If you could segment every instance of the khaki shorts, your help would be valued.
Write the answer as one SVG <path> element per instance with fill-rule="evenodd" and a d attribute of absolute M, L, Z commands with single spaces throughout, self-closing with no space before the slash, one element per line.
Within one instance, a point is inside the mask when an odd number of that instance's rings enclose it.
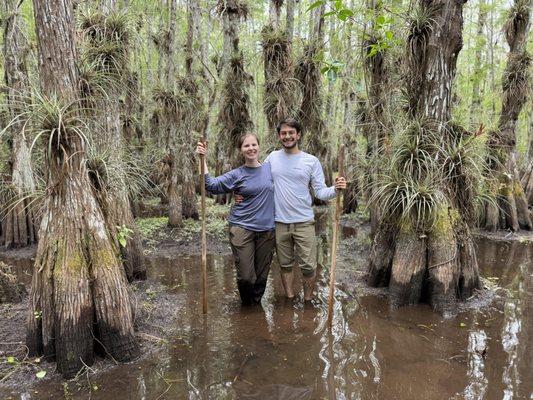
<path fill-rule="evenodd" d="M 313 274 L 317 265 L 317 241 L 315 231 L 315 225 L 314 221 L 298 223 L 288 224 L 276 222 L 276 249 L 278 261 L 282 270 L 288 271 L 292 270 L 295 261 L 305 277 Z"/>

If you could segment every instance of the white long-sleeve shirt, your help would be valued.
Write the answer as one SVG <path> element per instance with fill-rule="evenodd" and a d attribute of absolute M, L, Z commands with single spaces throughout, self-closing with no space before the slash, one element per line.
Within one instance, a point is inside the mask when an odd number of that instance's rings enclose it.
<path fill-rule="evenodd" d="M 312 207 L 312 198 L 309 187 L 313 188 L 315 196 L 322 200 L 330 200 L 336 196 L 335 187 L 326 187 L 323 171 L 319 160 L 314 156 L 302 151 L 296 154 L 289 154 L 282 150 L 278 150 L 269 154 L 265 161 L 271 163 L 271 170 L 274 183 L 275 221 L 285 223 L 293 223 L 306 222 L 314 219 L 314 215 Z"/>

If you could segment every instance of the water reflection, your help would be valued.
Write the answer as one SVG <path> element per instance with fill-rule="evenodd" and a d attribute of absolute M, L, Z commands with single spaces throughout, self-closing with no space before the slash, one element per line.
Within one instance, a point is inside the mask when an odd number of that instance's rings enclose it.
<path fill-rule="evenodd" d="M 317 399 L 490 399 L 530 398 L 532 389 L 531 346 L 526 346 L 532 334 L 532 280 L 531 245 L 478 242 L 478 254 L 483 276 L 493 277 L 510 292 L 503 302 L 479 311 L 465 312 L 452 319 L 444 319 L 432 312 L 427 304 L 390 311 L 386 299 L 374 296 L 357 296 L 337 289 L 333 330 L 326 329 L 327 274 L 323 273 L 317 296 L 319 300 L 312 306 L 285 300 L 279 279 L 279 268 L 274 264 L 261 307 L 240 308 L 231 257 L 208 256 L 208 279 L 209 311 L 204 317 L 201 312 L 200 297 L 199 261 L 196 256 L 151 259 L 150 278 L 164 283 L 177 297 L 180 317 L 176 324 L 174 338 L 154 356 L 139 363 L 123 365 L 95 377 L 93 381 L 100 389 L 96 398 L 103 399 Z M 62 396 L 61 382 L 48 381 L 38 386 L 39 395 L 18 394 L 17 398 L 53 399 Z M 90 398 L 91 394 L 80 391 L 76 398 Z M 349 269 L 350 265 L 339 265 L 339 269 Z M 5 394 L 0 388 L 0 398 Z"/>

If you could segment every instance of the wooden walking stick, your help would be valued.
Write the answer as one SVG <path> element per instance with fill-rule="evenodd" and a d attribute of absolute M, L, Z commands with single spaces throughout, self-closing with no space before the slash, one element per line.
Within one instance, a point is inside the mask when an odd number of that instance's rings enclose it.
<path fill-rule="evenodd" d="M 328 327 L 331 328 L 332 326 L 333 313 L 334 293 L 335 278 L 336 266 L 337 244 L 339 227 L 340 217 L 342 209 L 341 192 L 339 192 L 336 197 L 336 204 L 333 222 L 333 234 L 332 239 L 331 260 L 330 275 L 329 294 L 328 317 Z M 344 177 L 344 145 L 341 145 L 339 150 L 338 159 L 338 177 Z"/>
<path fill-rule="evenodd" d="M 201 201 L 201 275 L 201 292 L 202 308 L 203 314 L 207 314 L 207 261 L 206 224 L 206 206 L 205 175 L 205 155 L 200 154 L 200 179 Z M 200 140 L 207 148 L 207 143 L 205 137 L 202 136 Z"/>

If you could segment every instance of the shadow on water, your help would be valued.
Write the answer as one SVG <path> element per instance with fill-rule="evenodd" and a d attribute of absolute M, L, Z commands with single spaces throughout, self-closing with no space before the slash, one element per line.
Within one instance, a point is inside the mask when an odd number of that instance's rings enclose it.
<path fill-rule="evenodd" d="M 139 362 L 119 366 L 92 379 L 99 389 L 91 398 L 104 399 L 403 399 L 529 399 L 533 388 L 532 347 L 530 342 L 533 335 L 532 307 L 533 299 L 533 246 L 516 243 L 499 243 L 478 241 L 478 257 L 483 276 L 505 288 L 507 295 L 489 307 L 463 312 L 455 318 L 443 319 L 424 305 L 391 311 L 384 298 L 365 295 L 356 298 L 339 290 L 336 294 L 334 326 L 330 333 L 326 327 L 327 314 L 325 276 L 319 286 L 318 301 L 306 306 L 300 301 L 287 301 L 283 298 L 278 266 L 274 264 L 262 306 L 242 309 L 238 300 L 231 257 L 208 256 L 209 311 L 205 317 L 201 312 L 199 259 L 196 255 L 174 258 L 152 258 L 149 278 L 161 282 L 186 300 L 178 324 L 178 334 L 154 356 Z M 21 399 L 62 397 L 61 383 L 46 382 L 36 388 L 40 394 L 24 393 Z M 73 398 L 90 398 L 87 394 L 75 394 Z"/>

